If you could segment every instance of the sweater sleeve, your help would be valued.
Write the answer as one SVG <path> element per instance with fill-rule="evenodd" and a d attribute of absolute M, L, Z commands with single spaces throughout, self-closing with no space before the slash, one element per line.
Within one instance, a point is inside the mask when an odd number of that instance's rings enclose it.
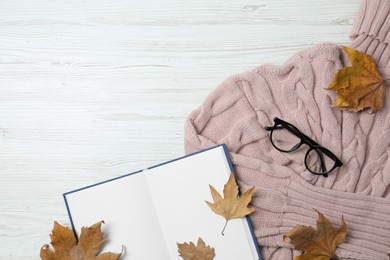
<path fill-rule="evenodd" d="M 306 58 L 315 59 L 311 52 L 296 55 L 282 67 L 264 65 L 253 70 L 231 76 L 223 81 L 206 99 L 202 104 L 188 116 L 185 126 L 185 150 L 187 154 L 222 143 L 227 145 L 241 190 L 245 191 L 252 186 L 257 186 L 252 202 L 255 212 L 250 215 L 257 239 L 263 250 L 279 248 L 281 252 L 276 259 L 291 259 L 292 251 L 285 251 L 292 246 L 282 242 L 282 235 L 298 224 L 316 226 L 317 213 L 313 209 L 320 211 L 337 227 L 340 223 L 341 216 L 344 216 L 348 229 L 347 241 L 337 247 L 337 255 L 342 259 L 380 259 L 387 260 L 390 252 L 390 199 L 314 186 L 306 176 L 310 175 L 302 162 L 304 154 L 291 153 L 292 159 L 274 149 L 269 140 L 268 132 L 264 130 L 264 125 L 272 125 L 272 117 L 277 116 L 291 115 L 283 106 L 289 99 L 289 93 L 279 93 L 278 98 L 273 95 L 278 86 L 301 88 L 305 91 L 303 85 L 309 86 L 314 78 L 327 78 L 319 73 L 314 76 L 305 72 L 305 80 L 301 77 L 302 71 L 308 71 Z M 328 44 L 314 48 L 316 51 L 328 49 Z M 256 107 L 256 103 L 262 103 L 261 109 Z M 339 47 L 332 46 L 330 53 Z M 334 75 L 335 68 L 329 74 Z M 292 165 L 292 160 L 298 162 Z M 325 65 L 323 71 L 328 70 Z M 306 94 L 300 93 L 301 97 Z"/>

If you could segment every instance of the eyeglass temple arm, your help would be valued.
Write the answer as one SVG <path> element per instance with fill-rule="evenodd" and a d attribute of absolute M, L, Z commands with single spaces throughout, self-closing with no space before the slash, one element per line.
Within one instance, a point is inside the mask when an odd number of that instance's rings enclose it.
<path fill-rule="evenodd" d="M 270 131 L 274 130 L 275 129 L 285 129 L 289 130 L 289 131 L 300 139 L 301 137 L 300 133 L 298 133 L 292 128 L 287 125 L 283 126 L 284 125 L 277 125 L 272 127 L 266 126 L 265 125 L 265 130 Z M 303 134 L 302 132 L 301 134 Z"/>
<path fill-rule="evenodd" d="M 265 130 L 270 131 L 271 131 L 275 129 L 279 129 L 284 128 L 288 129 L 291 133 L 300 138 L 303 137 L 307 142 L 313 146 L 321 146 L 312 139 L 303 133 L 298 130 L 299 132 L 298 134 L 293 128 L 289 127 L 289 123 L 286 122 L 276 117 L 274 119 L 276 125 L 272 126 L 274 127 L 265 126 Z M 278 125 L 277 126 L 278 120 L 281 125 Z"/>
<path fill-rule="evenodd" d="M 336 156 L 331 153 L 330 154 L 327 150 L 323 150 L 323 152 L 327 155 L 332 158 L 333 157 L 334 157 L 338 166 L 344 165 L 343 164 Z M 309 143 L 314 146 L 321 146 L 312 139 L 306 135 L 302 133 L 303 138 L 305 138 L 305 140 Z"/>
<path fill-rule="evenodd" d="M 300 133 L 305 140 L 307 142 L 311 145 L 314 146 L 321 146 L 312 139 L 303 133 L 302 132 L 298 133 L 296 133 L 295 129 L 290 127 L 287 124 L 287 127 L 293 135 L 297 136 L 297 137 L 301 138 Z M 317 150 L 315 150 L 320 158 L 321 164 L 321 168 L 323 172 L 327 172 L 326 166 L 325 163 L 324 156 L 321 152 L 316 149 Z"/>

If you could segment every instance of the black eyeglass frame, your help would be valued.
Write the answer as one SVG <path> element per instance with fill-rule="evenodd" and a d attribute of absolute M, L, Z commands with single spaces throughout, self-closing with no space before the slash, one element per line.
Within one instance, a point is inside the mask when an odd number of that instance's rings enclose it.
<path fill-rule="evenodd" d="M 292 152 L 299 148 L 302 144 L 306 144 L 309 146 L 309 150 L 306 153 L 304 160 L 305 165 L 308 170 L 312 173 L 316 175 L 321 175 L 325 177 L 336 168 L 342 166 L 343 164 L 340 159 L 337 158 L 331 151 L 324 147 L 320 145 L 312 139 L 306 135 L 301 132 L 298 128 L 291 124 L 277 117 L 273 118 L 274 126 L 270 127 L 266 125 L 265 130 L 270 131 L 270 139 L 273 146 L 278 150 L 282 152 Z M 310 153 L 314 148 L 317 152 L 318 150 L 326 155 L 335 162 L 334 166 L 329 170 L 322 173 L 315 172 L 310 169 L 307 164 L 307 158 Z M 286 129 L 290 132 L 299 138 L 300 138 L 300 142 L 293 147 L 289 150 L 285 150 L 281 149 L 274 144 L 272 136 L 274 129 L 280 129 L 282 128 Z M 324 171 L 325 165 L 324 160 L 321 153 L 318 153 L 321 161 L 321 166 Z"/>

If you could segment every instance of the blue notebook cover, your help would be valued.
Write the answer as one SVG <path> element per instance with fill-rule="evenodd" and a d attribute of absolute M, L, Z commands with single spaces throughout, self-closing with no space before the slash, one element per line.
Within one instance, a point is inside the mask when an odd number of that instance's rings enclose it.
<path fill-rule="evenodd" d="M 123 259 L 136 259 L 148 260 L 154 258 L 153 254 L 158 255 L 160 259 L 182 259 L 177 252 L 176 244 L 172 245 L 174 241 L 181 243 L 193 241 L 196 245 L 197 238 L 188 236 L 192 233 L 202 232 L 202 221 L 195 227 L 187 227 L 187 223 L 197 222 L 190 219 L 186 222 L 181 222 L 183 218 L 177 217 L 197 207 L 191 207 L 191 194 L 186 194 L 185 187 L 183 193 L 174 195 L 176 187 L 187 180 L 176 179 L 181 176 L 162 172 L 171 172 L 177 171 L 182 167 L 182 175 L 189 169 L 184 162 L 193 160 L 182 160 L 188 158 L 207 160 L 209 155 L 216 154 L 217 150 L 221 150 L 224 155 L 219 158 L 225 161 L 230 172 L 234 174 L 234 169 L 225 145 L 221 144 L 210 148 L 138 171 L 68 192 L 63 195 L 72 226 L 76 236 L 82 226 L 91 225 L 101 220 L 106 220 L 105 231 L 110 237 L 105 249 L 115 253 L 122 248 L 118 246 L 131 235 L 136 237 L 125 245 L 125 253 Z M 222 240 L 230 241 L 241 234 L 249 231 L 250 237 L 246 234 L 251 250 L 252 259 L 262 259 L 260 252 L 249 216 L 241 219 L 244 228 L 238 223 L 239 219 L 230 220 L 226 229 L 224 237 L 220 237 L 221 226 L 225 220 L 208 209 L 200 217 L 210 218 L 218 224 L 212 224 L 219 232 L 207 230 L 203 235 L 199 234 L 207 244 L 215 248 L 215 260 L 227 260 L 227 258 L 220 258 L 223 250 L 227 244 L 217 245 Z M 190 202 L 187 209 L 181 210 L 185 203 L 180 204 L 165 211 L 175 202 L 165 202 L 174 200 L 181 195 Z M 198 203 L 203 206 L 208 207 L 204 200 L 212 201 L 208 185 L 207 192 L 202 192 L 202 199 Z M 161 242 L 161 247 L 153 245 L 154 251 L 145 253 L 151 240 Z M 174 178 L 177 183 L 167 190 L 164 183 L 167 178 Z M 207 168 L 214 167 L 213 160 L 210 165 L 202 166 Z M 203 225 L 208 226 L 210 222 L 208 218 Z M 220 186 L 217 190 L 221 193 L 224 186 Z M 229 253 L 229 258 L 234 257 L 234 253 Z M 223 178 L 226 184 L 228 175 Z M 196 167 L 201 167 L 201 163 L 197 163 Z M 221 161 L 214 164 L 221 166 Z M 153 233 L 153 239 L 148 233 Z M 171 211 L 176 212 L 177 212 L 173 216 Z M 238 243 L 243 243 L 241 238 Z M 141 250 L 144 243 L 145 249 Z M 196 178 L 202 178 L 199 174 Z M 207 180 L 212 177 L 206 176 Z M 235 220 L 235 223 L 228 225 Z M 186 189 L 191 189 L 191 185 Z"/>

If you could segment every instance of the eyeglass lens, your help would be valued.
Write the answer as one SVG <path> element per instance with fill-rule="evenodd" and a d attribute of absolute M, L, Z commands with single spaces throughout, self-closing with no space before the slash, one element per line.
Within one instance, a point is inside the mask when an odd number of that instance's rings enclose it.
<path fill-rule="evenodd" d="M 309 171 L 313 172 L 314 173 L 323 174 L 328 172 L 334 167 L 336 163 L 334 159 L 330 157 L 325 153 L 323 151 L 319 146 L 318 148 L 310 149 L 307 154 L 305 158 L 305 163 Z"/>
<path fill-rule="evenodd" d="M 295 150 L 300 143 L 301 143 L 301 137 L 294 134 L 293 133 L 293 132 L 279 125 L 272 130 L 271 136 L 271 140 L 275 147 L 283 151 L 287 152 Z"/>

